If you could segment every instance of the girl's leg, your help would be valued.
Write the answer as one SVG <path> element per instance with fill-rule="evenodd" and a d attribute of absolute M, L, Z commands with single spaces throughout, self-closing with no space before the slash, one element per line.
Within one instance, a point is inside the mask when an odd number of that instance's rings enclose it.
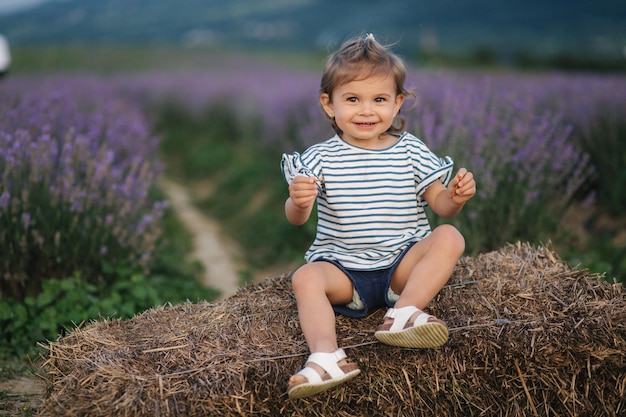
<path fill-rule="evenodd" d="M 315 262 L 303 266 L 296 271 L 292 278 L 292 285 L 297 304 L 300 325 L 311 352 L 331 352 L 338 349 L 335 326 L 335 314 L 332 308 L 332 304 L 348 304 L 352 299 L 353 286 L 349 278 L 336 266 L 327 262 Z"/>
<path fill-rule="evenodd" d="M 332 308 L 332 304 L 348 304 L 352 299 L 353 286 L 351 280 L 338 268 L 329 262 L 316 262 L 302 266 L 292 276 L 292 285 L 297 304 L 300 325 L 311 353 L 329 353 L 338 351 L 335 321 L 335 314 Z M 289 381 L 290 396 L 294 387 L 299 386 L 294 392 L 300 389 L 305 383 L 310 382 L 304 375 L 296 374 L 291 377 Z M 350 363 L 345 358 L 338 361 L 337 365 L 346 373 L 353 373 L 358 370 L 355 364 Z M 326 371 L 311 360 L 304 365 L 311 368 L 323 377 L 327 377 Z M 319 392 L 317 389 L 304 388 L 302 394 L 307 396 Z M 302 397 L 299 392 L 297 398 Z"/>
<path fill-rule="evenodd" d="M 375 333 L 375 337 L 380 341 L 390 345 L 414 348 L 433 348 L 443 345 L 448 339 L 448 330 L 446 324 L 421 310 L 431 301 L 447 282 L 459 258 L 464 250 L 464 240 L 461 234 L 453 227 L 449 225 L 443 225 L 438 227 L 428 236 L 410 248 L 392 275 L 391 284 L 392 291 L 401 295 L 393 307 L 386 312 L 384 322 Z"/>
<path fill-rule="evenodd" d="M 465 248 L 465 242 L 463 237 L 455 227 L 445 224 L 434 229 L 431 234 L 416 244 L 407 252 L 394 272 L 392 277 L 391 286 L 395 293 L 401 294 L 394 307 L 399 308 L 407 306 L 415 306 L 422 310 L 434 298 L 447 282 L 458 260 L 462 255 Z"/>

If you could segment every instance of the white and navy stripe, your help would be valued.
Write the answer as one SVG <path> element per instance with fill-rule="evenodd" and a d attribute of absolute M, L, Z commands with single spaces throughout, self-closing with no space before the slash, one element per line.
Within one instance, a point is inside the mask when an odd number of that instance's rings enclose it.
<path fill-rule="evenodd" d="M 302 154 L 283 155 L 283 161 L 291 159 L 304 166 L 311 175 L 324 179 L 324 189 L 318 197 L 318 217 L 317 234 L 314 242 L 305 255 L 306 260 L 310 262 L 322 257 L 337 260 L 347 269 L 366 270 L 381 269 L 390 266 L 408 243 L 421 240 L 431 232 L 430 226 L 424 209 L 426 203 L 421 197 L 424 191 L 438 179 L 447 185 L 452 173 L 452 160 L 448 157 L 441 159 L 431 152 L 424 143 L 412 135 L 405 132 L 392 147 L 380 150 L 369 150 L 350 145 L 337 136 L 309 148 Z M 285 177 L 288 182 L 293 178 Z"/>

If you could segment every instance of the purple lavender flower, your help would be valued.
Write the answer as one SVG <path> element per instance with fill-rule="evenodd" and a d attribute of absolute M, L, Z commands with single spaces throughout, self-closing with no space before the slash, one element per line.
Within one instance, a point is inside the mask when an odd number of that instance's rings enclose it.
<path fill-rule="evenodd" d="M 158 141 L 152 136 L 142 109 L 136 102 L 104 81 L 90 78 L 51 78 L 18 79 L 16 83 L 0 86 L 0 167 L 0 227 L 4 232 L 0 245 L 0 256 L 6 278 L 0 282 L 0 295 L 23 297 L 29 288 L 38 288 L 36 281 L 44 277 L 65 277 L 79 270 L 86 276 L 100 277 L 103 263 L 119 264 L 146 269 L 152 264 L 152 255 L 160 232 L 163 209 L 150 198 L 148 191 L 163 170 L 157 159 Z"/>

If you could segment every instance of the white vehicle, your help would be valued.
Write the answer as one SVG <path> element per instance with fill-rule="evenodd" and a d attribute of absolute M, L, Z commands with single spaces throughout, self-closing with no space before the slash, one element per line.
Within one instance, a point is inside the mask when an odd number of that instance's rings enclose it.
<path fill-rule="evenodd" d="M 4 76 L 8 73 L 10 66 L 11 60 L 9 46 L 8 42 L 4 36 L 0 35 L 0 77 Z"/>

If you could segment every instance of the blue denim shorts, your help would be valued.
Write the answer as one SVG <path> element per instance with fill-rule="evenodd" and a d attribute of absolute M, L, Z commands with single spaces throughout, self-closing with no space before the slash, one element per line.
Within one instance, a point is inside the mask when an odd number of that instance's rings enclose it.
<path fill-rule="evenodd" d="M 390 267 L 383 269 L 367 271 L 346 269 L 337 261 L 324 258 L 317 259 L 316 261 L 321 261 L 328 262 L 338 267 L 352 281 L 355 295 L 354 299 L 358 298 L 360 302 L 355 305 L 355 300 L 348 305 L 333 305 L 333 309 L 335 313 L 354 318 L 359 318 L 367 316 L 372 310 L 384 307 L 391 307 L 395 304 L 396 298 L 390 288 L 390 284 L 391 278 L 395 270 L 404 256 L 416 242 L 409 244 Z"/>

